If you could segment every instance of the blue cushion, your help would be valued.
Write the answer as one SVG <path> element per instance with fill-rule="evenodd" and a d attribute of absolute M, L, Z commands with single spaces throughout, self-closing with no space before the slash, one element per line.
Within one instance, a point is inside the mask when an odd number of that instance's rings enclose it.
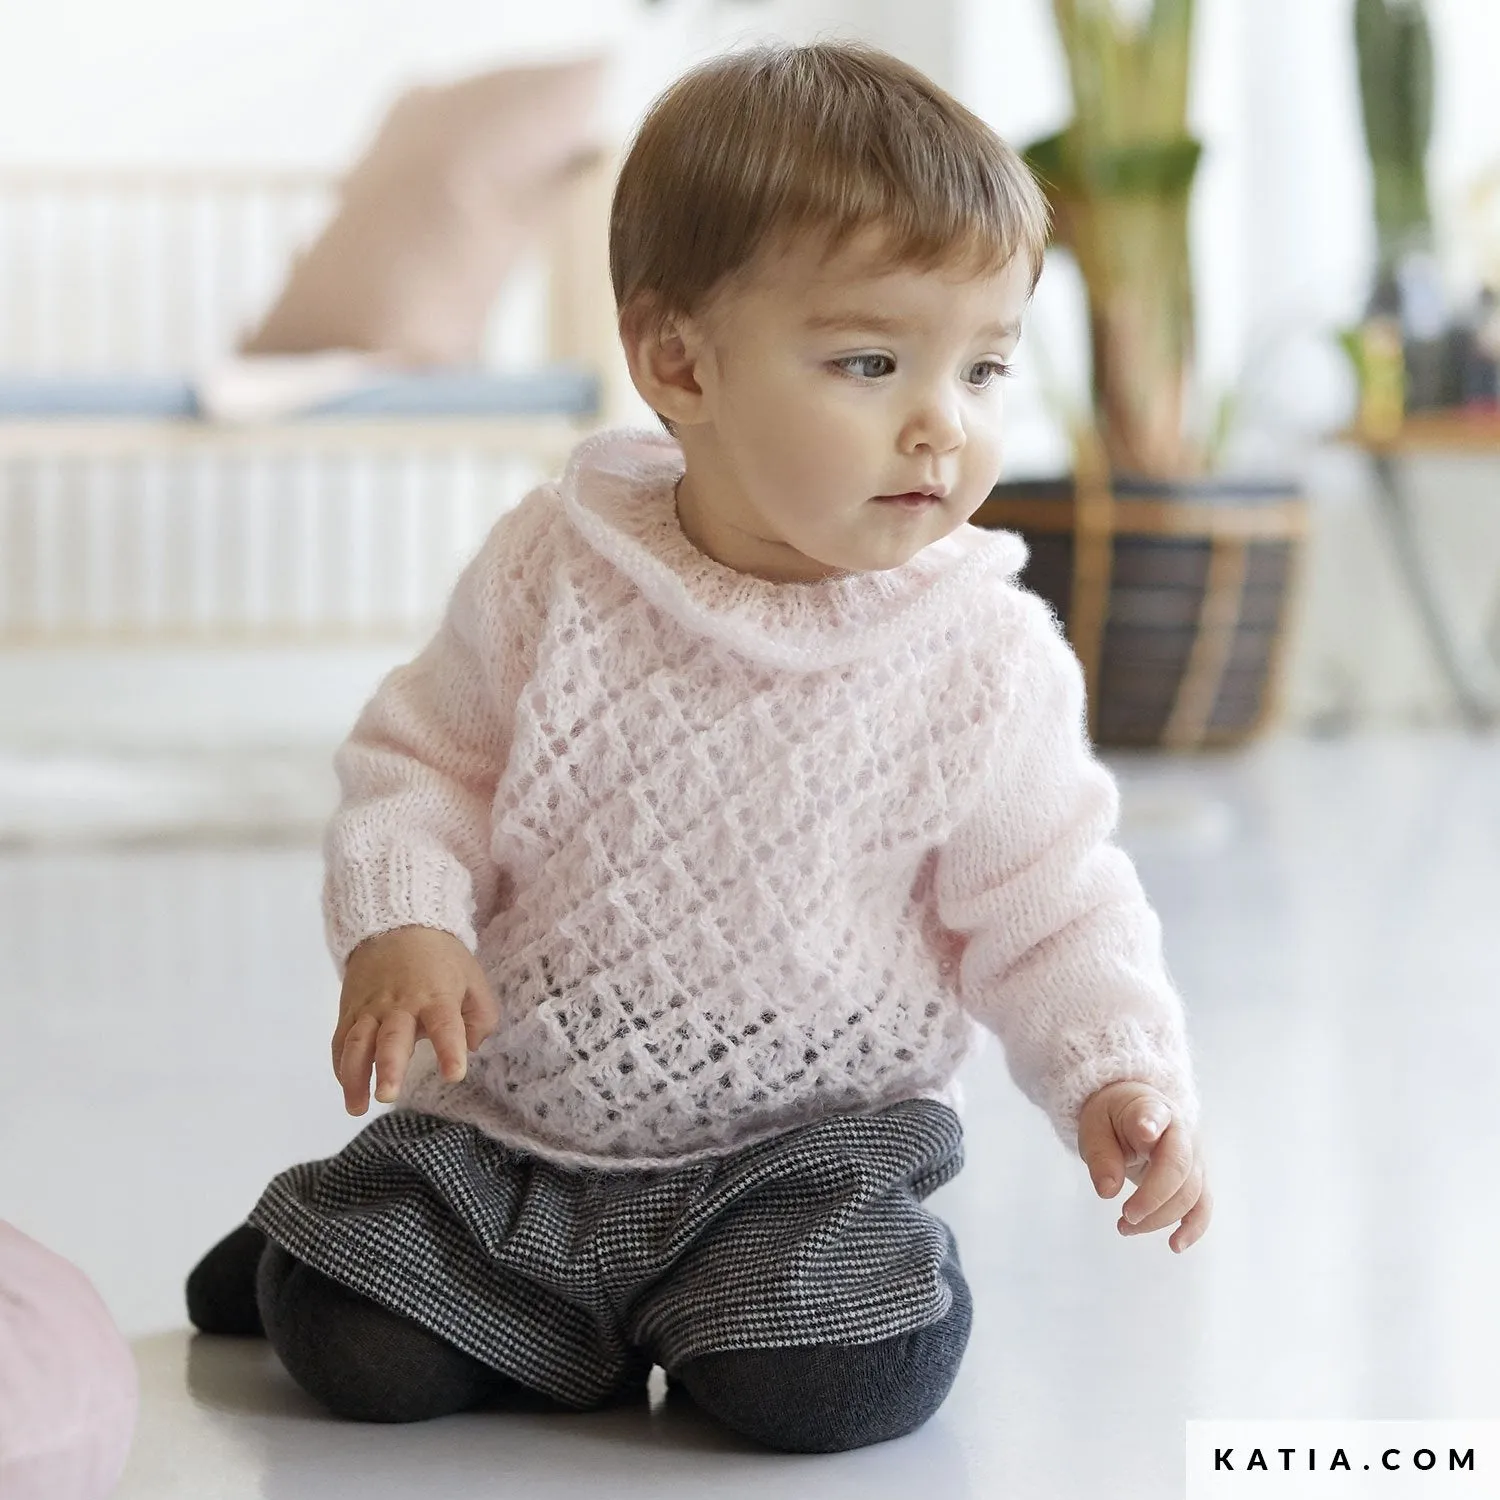
<path fill-rule="evenodd" d="M 600 379 L 593 373 L 567 364 L 516 373 L 479 370 L 443 370 L 390 377 L 312 406 L 298 416 L 415 417 L 530 415 L 594 416 L 600 407 Z M 35 375 L 0 372 L 0 418 L 38 419 L 76 417 L 126 418 L 133 417 L 190 418 L 201 415 L 192 381 L 184 377 L 153 375 Z"/>
<path fill-rule="evenodd" d="M 195 417 L 199 412 L 191 383 L 178 377 L 141 375 L 112 377 L 92 375 L 62 376 L 0 373 L 0 418 L 103 417 Z"/>
<path fill-rule="evenodd" d="M 600 380 L 594 373 L 564 364 L 517 373 L 476 370 L 443 370 L 394 377 L 321 402 L 309 415 L 465 416 L 563 414 L 573 416 L 593 416 L 600 405 Z"/>

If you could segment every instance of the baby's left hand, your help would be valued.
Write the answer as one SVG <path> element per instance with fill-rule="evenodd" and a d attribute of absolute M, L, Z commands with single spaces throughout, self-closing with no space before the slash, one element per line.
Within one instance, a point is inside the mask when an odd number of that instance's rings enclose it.
<path fill-rule="evenodd" d="M 1202 1237 L 1211 1219 L 1212 1204 L 1199 1143 L 1174 1118 L 1170 1103 L 1158 1090 L 1141 1081 L 1122 1081 L 1107 1085 L 1086 1099 L 1078 1117 L 1078 1148 L 1100 1196 L 1112 1199 L 1126 1176 L 1140 1187 L 1126 1202 L 1117 1227 L 1125 1235 L 1149 1233 L 1181 1221 L 1168 1245 L 1179 1254 Z"/>

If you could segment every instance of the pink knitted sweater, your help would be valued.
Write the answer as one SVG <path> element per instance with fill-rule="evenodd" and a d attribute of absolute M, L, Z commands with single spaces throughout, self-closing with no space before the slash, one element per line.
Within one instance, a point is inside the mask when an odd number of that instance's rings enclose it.
<path fill-rule="evenodd" d="M 324 915 L 338 966 L 364 937 L 410 923 L 450 930 L 476 951 L 499 1003 L 500 1021 L 457 1085 L 442 1081 L 429 1045 L 420 1045 L 398 1104 L 473 1123 L 498 1140 L 567 1164 L 637 1169 L 717 1154 L 833 1112 L 871 1110 L 912 1096 L 957 1100 L 952 1078 L 984 1026 L 1001 1037 L 1011 1075 L 1073 1148 L 1079 1105 L 1111 1080 L 1145 1079 L 1164 1091 L 1190 1126 L 1198 1112 L 1181 1004 L 1164 970 L 1158 921 L 1125 854 L 1111 842 L 1118 793 L 1082 734 L 1082 676 L 1047 607 L 1014 582 L 1026 554 L 1019 538 L 966 525 L 893 570 L 782 584 L 731 570 L 697 550 L 680 528 L 673 495 L 683 453 L 664 433 L 620 428 L 580 442 L 559 481 L 540 485 L 501 518 L 459 581 L 436 638 L 383 682 L 336 758 L 344 798 L 328 829 Z"/>

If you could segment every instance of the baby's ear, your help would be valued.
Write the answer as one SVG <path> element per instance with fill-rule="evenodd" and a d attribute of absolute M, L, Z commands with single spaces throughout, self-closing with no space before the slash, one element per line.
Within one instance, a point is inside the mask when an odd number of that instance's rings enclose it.
<path fill-rule="evenodd" d="M 691 423 L 699 419 L 703 394 L 695 374 L 696 356 L 690 331 L 684 320 L 660 313 L 644 300 L 626 307 L 619 316 L 620 336 L 632 381 L 643 400 L 661 416 L 677 423 Z"/>

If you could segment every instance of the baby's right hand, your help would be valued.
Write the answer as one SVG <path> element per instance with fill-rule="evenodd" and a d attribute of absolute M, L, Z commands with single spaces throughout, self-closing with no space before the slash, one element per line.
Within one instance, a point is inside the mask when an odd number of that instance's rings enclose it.
<path fill-rule="evenodd" d="M 391 1102 L 399 1092 L 416 1041 L 424 1035 L 432 1042 L 444 1080 L 455 1083 L 465 1076 L 468 1052 L 475 1050 L 498 1022 L 498 1009 L 480 965 L 460 939 L 447 932 L 417 925 L 382 932 L 361 942 L 349 955 L 341 994 L 339 1019 L 332 1041 L 333 1070 L 344 1091 L 347 1112 L 357 1116 L 368 1110 L 371 1068 L 375 1068 L 377 1102 Z"/>

